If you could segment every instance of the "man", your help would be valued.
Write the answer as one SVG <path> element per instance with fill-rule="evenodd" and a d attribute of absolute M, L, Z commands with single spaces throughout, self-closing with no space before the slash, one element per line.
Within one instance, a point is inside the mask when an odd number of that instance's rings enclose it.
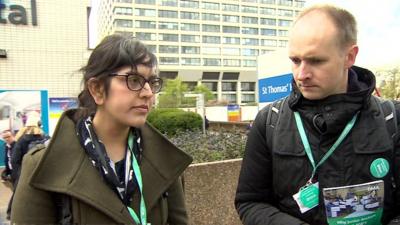
<path fill-rule="evenodd" d="M 2 138 L 5 142 L 4 148 L 5 152 L 4 160 L 5 168 L 1 175 L 2 180 L 14 182 L 11 180 L 12 168 L 13 170 L 11 163 L 12 150 L 16 142 L 13 134 L 10 130 L 6 130 L 2 132 Z M 7 219 L 11 218 L 10 217 L 11 209 L 11 203 L 12 199 L 10 199 L 7 210 Z"/>
<path fill-rule="evenodd" d="M 289 57 L 292 62 L 293 80 L 293 92 L 282 102 L 278 112 L 279 118 L 274 126 L 268 127 L 267 120 L 270 105 L 260 111 L 249 134 L 238 185 L 235 204 L 240 217 L 245 225 L 258 225 L 279 224 L 286 225 L 311 224 L 315 225 L 332 224 L 359 224 L 357 220 L 366 224 L 399 224 L 400 210 L 400 143 L 397 137 L 394 142 L 389 134 L 379 100 L 371 96 L 375 86 L 375 77 L 369 70 L 353 66 L 358 52 L 356 22 L 353 16 L 345 10 L 328 5 L 320 5 L 309 8 L 302 12 L 294 23 L 289 42 Z M 376 189 L 380 196 L 374 201 L 368 198 L 368 192 Z M 355 196 L 362 197 L 363 201 L 354 201 Z M 399 116 L 399 105 L 396 105 L 397 119 Z M 333 206 L 327 206 L 332 202 Z"/>

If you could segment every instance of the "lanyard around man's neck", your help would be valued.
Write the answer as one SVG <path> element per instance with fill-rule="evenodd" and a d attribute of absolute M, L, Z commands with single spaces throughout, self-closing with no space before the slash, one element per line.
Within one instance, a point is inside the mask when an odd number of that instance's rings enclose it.
<path fill-rule="evenodd" d="M 130 131 L 128 138 L 128 146 L 131 153 L 133 171 L 135 176 L 138 183 L 139 191 L 141 195 L 140 198 L 140 207 L 139 211 L 140 213 L 140 219 L 133 209 L 129 206 L 127 207 L 130 214 L 136 223 L 142 225 L 147 225 L 147 216 L 145 203 L 143 195 L 143 186 L 141 173 L 139 165 L 137 160 L 133 151 L 135 143 L 134 143 L 137 138 L 135 138 L 132 131 Z"/>
<path fill-rule="evenodd" d="M 318 163 L 316 165 L 313 157 L 311 148 L 307 138 L 299 112 L 295 111 L 294 113 L 297 127 L 300 134 L 301 139 L 307 155 L 313 168 L 312 174 L 310 179 L 309 179 L 308 183 L 312 182 L 312 180 L 316 172 L 317 168 L 327 160 L 346 137 L 353 127 L 358 116 L 358 113 L 355 114 L 351 120 L 347 124 L 342 132 L 336 141 Z"/>

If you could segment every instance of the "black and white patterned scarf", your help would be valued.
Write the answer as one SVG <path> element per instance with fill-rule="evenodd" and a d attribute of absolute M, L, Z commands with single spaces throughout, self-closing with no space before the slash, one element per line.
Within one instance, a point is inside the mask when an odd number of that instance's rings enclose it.
<path fill-rule="evenodd" d="M 129 176 L 124 175 L 128 179 L 120 179 L 116 172 L 115 165 L 107 155 L 104 144 L 99 140 L 93 128 L 92 117 L 82 118 L 76 125 L 76 129 L 81 145 L 90 159 L 94 167 L 98 170 L 102 177 L 111 189 L 115 192 L 125 205 L 129 205 L 134 192 L 138 187 L 138 185 L 132 168 L 131 161 L 132 155 L 127 146 L 127 151 L 125 159 L 125 166 L 123 167 L 130 166 L 124 169 Z M 141 149 L 140 146 L 140 133 L 136 129 L 132 128 L 131 131 L 134 137 L 133 151 L 135 156 L 140 164 Z"/>

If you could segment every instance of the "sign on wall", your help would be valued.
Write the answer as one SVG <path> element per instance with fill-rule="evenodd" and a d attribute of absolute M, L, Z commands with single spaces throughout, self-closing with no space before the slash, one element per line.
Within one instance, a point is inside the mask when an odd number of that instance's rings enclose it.
<path fill-rule="evenodd" d="M 49 112 L 50 119 L 49 124 L 50 129 L 49 130 L 51 135 L 52 135 L 54 131 L 59 119 L 64 111 L 65 111 L 72 108 L 77 108 L 78 106 L 78 99 L 73 97 L 64 97 L 60 98 L 50 98 L 49 101 L 50 114 Z"/>
<path fill-rule="evenodd" d="M 236 122 L 240 121 L 240 106 L 235 104 L 236 105 L 230 105 L 226 106 L 228 107 L 228 121 L 231 122 Z"/>
<path fill-rule="evenodd" d="M 259 85 L 259 102 L 272 102 L 279 99 L 289 95 L 292 90 L 292 77 L 293 77 L 291 73 L 288 74 L 280 75 L 279 76 L 269 77 L 262 79 L 260 79 L 258 83 Z"/>

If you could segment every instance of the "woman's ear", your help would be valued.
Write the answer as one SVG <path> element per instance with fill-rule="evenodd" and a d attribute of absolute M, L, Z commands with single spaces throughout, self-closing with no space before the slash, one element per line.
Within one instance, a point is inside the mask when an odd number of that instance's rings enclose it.
<path fill-rule="evenodd" d="M 90 78 L 88 82 L 88 89 L 95 102 L 97 105 L 101 105 L 104 103 L 105 99 L 104 85 L 100 83 L 98 79 L 94 78 Z"/>

